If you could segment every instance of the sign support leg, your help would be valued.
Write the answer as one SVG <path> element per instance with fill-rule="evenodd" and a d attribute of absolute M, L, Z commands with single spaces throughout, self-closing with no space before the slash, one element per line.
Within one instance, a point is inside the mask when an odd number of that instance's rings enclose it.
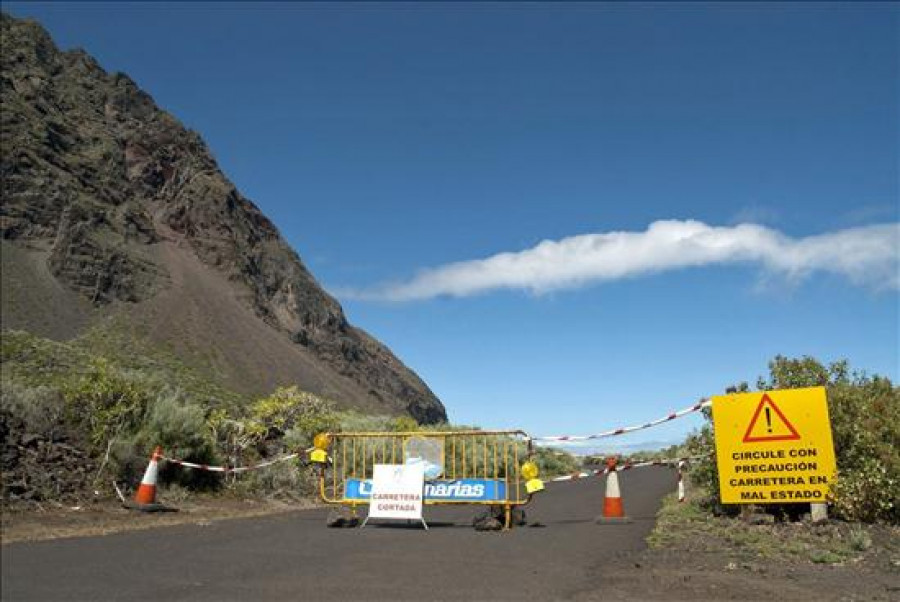
<path fill-rule="evenodd" d="M 811 509 L 811 521 L 815 523 L 824 521 L 828 519 L 827 504 L 823 503 L 810 503 Z"/>

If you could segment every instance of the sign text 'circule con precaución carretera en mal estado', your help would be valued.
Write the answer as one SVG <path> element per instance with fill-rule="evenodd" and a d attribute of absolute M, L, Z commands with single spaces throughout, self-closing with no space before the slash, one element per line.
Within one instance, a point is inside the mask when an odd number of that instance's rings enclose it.
<path fill-rule="evenodd" d="M 713 397 L 712 407 L 721 497 L 723 503 L 824 503 L 830 486 L 835 476 L 836 466 L 825 389 L 821 387 L 736 394 Z"/>

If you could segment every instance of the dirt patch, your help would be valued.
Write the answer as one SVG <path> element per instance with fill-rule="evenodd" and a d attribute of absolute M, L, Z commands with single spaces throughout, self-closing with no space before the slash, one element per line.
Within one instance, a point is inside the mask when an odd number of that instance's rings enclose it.
<path fill-rule="evenodd" d="M 681 505 L 672 496 L 664 502 L 656 528 L 649 538 L 650 550 L 620 556 L 613 563 L 593 568 L 602 587 L 576 596 L 576 600 L 751 600 L 774 599 L 807 600 L 900 600 L 900 527 L 888 525 L 867 525 L 830 521 L 815 525 L 799 522 L 746 521 L 740 518 L 714 517 L 702 510 L 695 499 Z"/>
<path fill-rule="evenodd" d="M 890 564 L 888 546 L 892 537 L 894 547 L 899 537 L 896 531 L 892 534 L 885 533 L 875 552 L 835 563 L 817 563 L 800 559 L 786 561 L 745 554 L 726 549 L 715 551 L 693 552 L 682 549 L 653 549 L 621 559 L 602 571 L 602 591 L 577 596 L 577 600 L 754 600 L 897 600 L 900 596 L 900 567 Z"/>
<path fill-rule="evenodd" d="M 2 516 L 2 544 L 19 541 L 33 541 L 71 537 L 94 536 L 126 531 L 148 529 L 181 524 L 192 524 L 205 525 L 213 521 L 266 515 L 318 507 L 317 502 L 301 500 L 289 502 L 263 499 L 245 499 L 217 496 L 193 496 L 189 499 L 180 501 L 161 499 L 180 511 L 171 513 L 144 513 L 123 508 L 119 502 L 110 500 L 75 506 L 65 506 L 58 504 L 33 505 L 27 508 L 4 506 Z"/>

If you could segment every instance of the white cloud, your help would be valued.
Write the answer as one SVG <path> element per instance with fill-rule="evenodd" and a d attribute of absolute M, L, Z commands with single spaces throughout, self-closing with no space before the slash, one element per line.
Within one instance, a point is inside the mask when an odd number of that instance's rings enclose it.
<path fill-rule="evenodd" d="M 367 290 L 342 292 L 356 298 L 395 301 L 421 300 L 444 295 L 463 297 L 500 289 L 520 289 L 538 294 L 683 268 L 736 263 L 756 263 L 765 270 L 796 280 L 815 272 L 826 272 L 846 277 L 855 284 L 882 289 L 900 289 L 900 222 L 848 229 L 802 238 L 791 238 L 773 229 L 756 224 L 716 227 L 692 220 L 666 220 L 654 222 L 643 232 L 620 231 L 573 236 L 554 241 L 546 240 L 527 250 L 501 253 L 482 259 L 452 263 L 423 270 L 408 281 L 378 286 Z"/>

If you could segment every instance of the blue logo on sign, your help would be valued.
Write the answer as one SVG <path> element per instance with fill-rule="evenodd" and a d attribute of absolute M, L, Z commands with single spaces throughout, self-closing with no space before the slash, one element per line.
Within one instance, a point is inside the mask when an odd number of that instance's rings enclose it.
<path fill-rule="evenodd" d="M 506 485 L 504 481 L 487 479 L 463 479 L 447 481 L 429 481 L 425 483 L 425 501 L 497 501 L 504 500 L 506 496 Z M 345 499 L 358 500 L 369 500 L 372 490 L 372 480 L 351 478 L 346 480 Z"/>

